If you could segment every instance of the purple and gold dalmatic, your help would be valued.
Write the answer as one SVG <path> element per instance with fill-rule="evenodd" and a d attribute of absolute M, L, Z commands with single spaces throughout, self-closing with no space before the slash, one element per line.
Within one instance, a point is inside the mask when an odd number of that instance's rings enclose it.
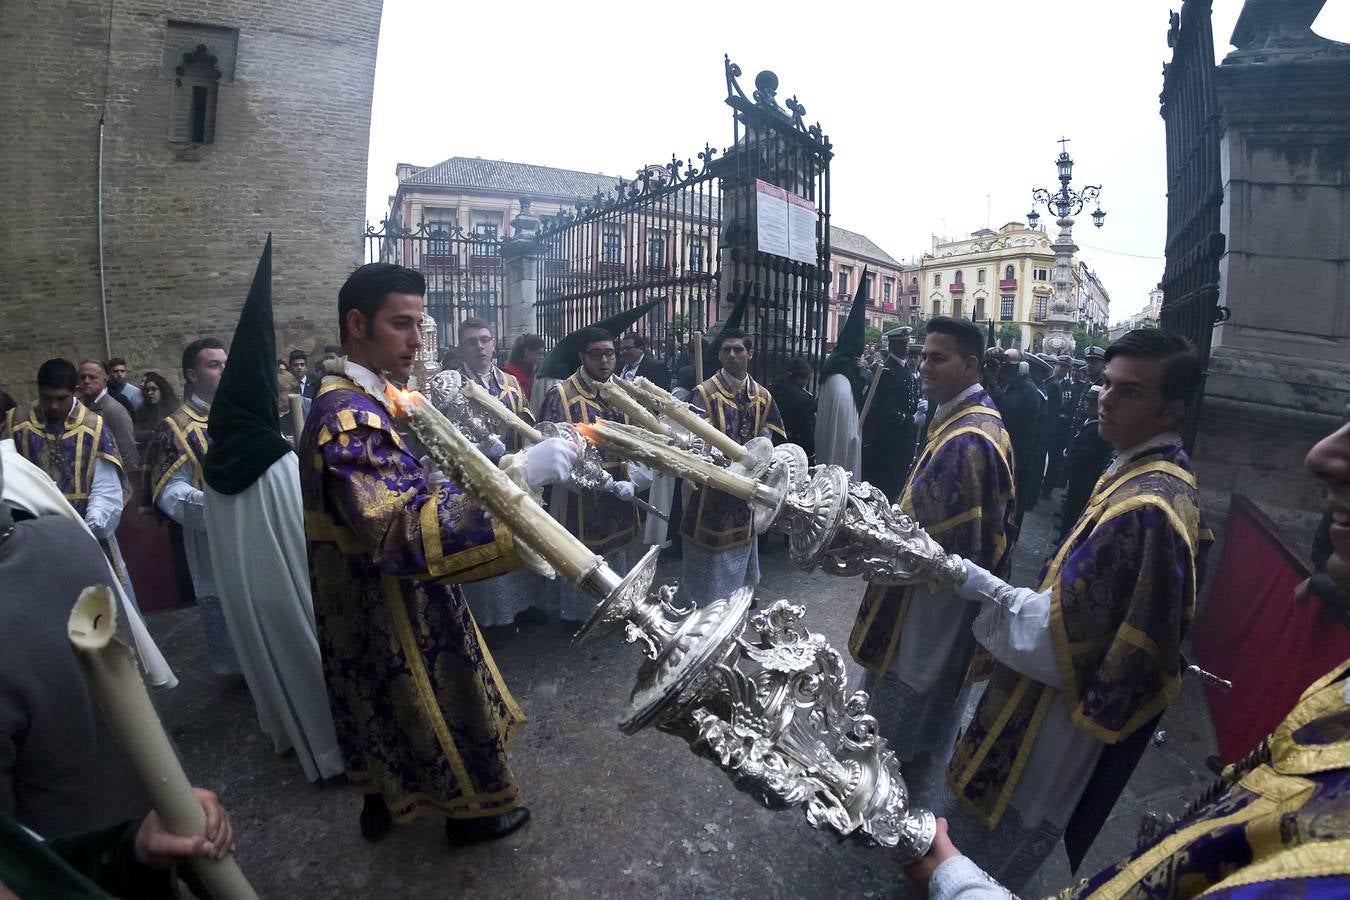
<path fill-rule="evenodd" d="M 634 505 L 609 494 L 584 491 L 573 493 L 566 507 L 564 526 L 594 552 L 603 555 L 627 546 L 636 538 L 638 531 L 637 515 Z M 547 395 L 540 413 L 541 421 L 589 424 L 601 419 L 628 425 L 627 417 L 619 410 L 606 403 L 597 390 L 586 386 L 579 373 L 574 373 L 571 377 L 554 385 Z M 628 480 L 627 467 L 621 459 L 601 450 L 602 467 L 617 481 Z"/>
<path fill-rule="evenodd" d="M 528 422 L 533 420 L 528 408 L 528 400 L 524 396 L 518 380 L 512 375 L 493 365 L 483 378 L 479 378 L 465 366 L 461 366 L 461 375 L 467 380 L 476 382 L 482 386 L 505 407 Z M 520 436 L 513 432 L 506 432 L 500 436 L 509 453 L 521 448 Z"/>
<path fill-rule="evenodd" d="M 1202 521 L 1193 469 L 1179 441 L 1140 454 L 1115 473 L 1102 475 L 1080 519 L 1045 568 L 1038 591 L 1050 591 L 1050 631 L 1064 689 L 1054 689 L 996 662 L 973 719 L 958 742 L 946 776 L 955 796 L 989 829 L 998 824 L 1014 792 L 1050 704 L 1067 703 L 1075 726 L 1107 745 L 1119 744 L 1162 712 L 1180 690 L 1180 645 L 1193 614 L 1205 553 L 1212 539 Z"/>
<path fill-rule="evenodd" d="M 38 416 L 38 408 L 19 406 L 6 414 L 4 436 L 13 438 L 17 452 L 49 475 L 70 504 L 81 516 L 85 514 L 94 479 L 95 463 L 97 459 L 107 460 L 117 468 L 125 500 L 127 496 L 128 481 L 112 434 L 98 414 L 76 401 L 72 410 L 58 431 L 48 431 Z"/>
<path fill-rule="evenodd" d="M 1348 661 L 1309 687 L 1298 703 L 1272 735 L 1246 759 L 1224 770 L 1216 797 L 1128 857 L 1061 893 L 1065 900 L 1119 898 L 1138 900 L 1180 900 L 1200 896 L 1233 900 L 1281 897 L 1327 900 L 1350 897 L 1350 709 L 1346 701 Z"/>
<path fill-rule="evenodd" d="M 776 442 L 786 439 L 782 418 L 771 394 L 748 376 L 743 385 L 737 386 L 720 371 L 697 387 L 690 399 L 694 411 L 709 421 L 720 431 L 743 445 L 767 430 Z M 745 546 L 754 538 L 750 508 L 746 502 L 724 492 L 699 486 L 685 506 L 681 522 L 681 537 L 709 550 L 728 550 Z"/>
<path fill-rule="evenodd" d="M 935 424 L 900 498 L 900 508 L 919 523 L 948 553 L 955 553 L 1006 579 L 1011 570 L 1008 540 L 1013 528 L 1014 490 L 1011 443 L 999 413 L 988 393 L 982 388 L 961 402 L 943 422 Z M 870 585 L 865 593 L 848 645 L 855 660 L 880 678 L 890 669 L 913 598 L 914 587 Z"/>
<path fill-rule="evenodd" d="M 429 485 L 385 408 L 352 381 L 329 376 L 314 401 L 299 443 L 305 522 L 316 621 L 331 709 L 349 783 L 361 794 L 380 793 L 399 823 L 423 814 L 470 818 L 501 814 L 521 804 L 519 791 L 506 759 L 511 734 L 525 718 L 499 674 L 456 583 L 496 576 L 519 566 L 509 532 L 495 530 L 481 509 L 453 484 Z"/>
<path fill-rule="evenodd" d="M 191 484 L 199 490 L 203 488 L 202 462 L 211 445 L 207 427 L 208 410 L 199 409 L 189 401 L 184 401 L 177 410 L 159 424 L 148 452 L 147 467 L 148 506 L 153 506 L 174 473 L 184 466 L 188 467 Z"/>

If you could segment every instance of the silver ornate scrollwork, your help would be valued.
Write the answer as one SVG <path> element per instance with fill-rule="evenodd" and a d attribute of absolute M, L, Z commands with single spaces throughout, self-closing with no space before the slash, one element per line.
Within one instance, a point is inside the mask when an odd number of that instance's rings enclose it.
<path fill-rule="evenodd" d="M 547 438 L 561 438 L 578 447 L 580 451 L 564 485 L 570 488 L 581 491 L 603 491 L 612 483 L 612 476 L 603 468 L 600 450 L 585 440 L 576 430 L 572 423 L 543 422 L 536 427 Z"/>
<path fill-rule="evenodd" d="M 422 391 L 432 405 L 465 434 L 471 441 L 478 443 L 486 440 L 496 434 L 491 423 L 463 392 L 463 374 L 456 370 L 444 369 L 429 376 Z"/>
<path fill-rule="evenodd" d="M 674 588 L 662 587 L 637 602 L 632 593 L 601 604 L 581 639 L 625 625 L 626 640 L 642 645 L 645 658 L 620 728 L 630 734 L 652 725 L 687 740 L 695 752 L 713 760 L 731 777 L 735 785 L 773 808 L 803 806 L 809 824 L 900 849 L 905 860 L 917 859 L 927 851 L 937 830 L 932 813 L 909 808 L 908 792 L 896 760 L 868 710 L 869 697 L 863 691 L 848 692 L 844 659 L 823 637 L 804 628 L 804 608 L 781 599 L 766 610 L 750 615 L 751 588 L 744 588 L 699 610 L 677 605 Z"/>

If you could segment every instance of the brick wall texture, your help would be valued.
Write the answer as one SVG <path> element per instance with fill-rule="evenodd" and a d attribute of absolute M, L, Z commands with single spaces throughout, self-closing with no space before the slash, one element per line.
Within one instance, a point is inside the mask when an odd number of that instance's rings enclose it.
<path fill-rule="evenodd" d="M 337 339 L 336 295 L 344 276 L 360 261 L 371 104 L 381 0 L 188 0 L 184 2 L 53 0 L 34 4 L 6 4 L 0 23 L 0 180 L 0 384 L 22 401 L 35 396 L 35 368 L 53 355 L 77 360 L 104 355 L 97 240 L 99 118 L 104 114 L 103 206 L 107 317 L 113 354 L 126 357 L 134 373 L 156 368 L 179 385 L 178 362 L 184 344 L 206 334 L 230 341 L 264 237 L 274 235 L 274 298 L 280 355 L 295 345 L 312 352 Z M 214 143 L 194 147 L 169 142 L 175 76 L 165 63 L 166 28 L 172 20 L 238 29 L 238 53 L 232 80 L 219 82 Z"/>

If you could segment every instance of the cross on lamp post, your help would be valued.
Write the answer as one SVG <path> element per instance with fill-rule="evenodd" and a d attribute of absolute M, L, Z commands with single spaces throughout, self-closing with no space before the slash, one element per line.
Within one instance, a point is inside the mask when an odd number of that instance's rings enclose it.
<path fill-rule="evenodd" d="M 1072 333 L 1077 314 L 1071 299 L 1072 289 L 1072 258 L 1079 248 L 1073 243 L 1072 230 L 1075 216 L 1079 214 L 1087 203 L 1097 203 L 1101 185 L 1088 186 L 1079 191 L 1070 187 L 1074 162 L 1067 151 L 1068 137 L 1059 140 L 1062 149 L 1055 162 L 1061 187 L 1053 193 L 1042 188 L 1033 189 L 1033 208 L 1028 214 L 1028 224 L 1035 229 L 1040 217 L 1035 208 L 1038 203 L 1055 215 L 1060 230 L 1052 246 L 1056 256 L 1053 280 L 1053 298 L 1047 322 L 1050 332 L 1043 344 L 1044 351 L 1052 355 L 1073 354 L 1076 346 Z M 1099 228 L 1103 226 L 1106 213 L 1097 204 L 1092 216 L 1094 225 Z"/>

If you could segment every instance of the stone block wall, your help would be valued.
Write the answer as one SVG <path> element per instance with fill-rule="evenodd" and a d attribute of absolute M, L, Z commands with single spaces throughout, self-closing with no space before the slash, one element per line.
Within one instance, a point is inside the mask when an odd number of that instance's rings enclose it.
<path fill-rule="evenodd" d="M 294 346 L 313 351 L 336 339 L 336 292 L 348 272 L 363 260 L 361 242 L 373 82 L 381 0 L 124 0 L 114 5 L 91 0 L 57 0 L 7 6 L 0 28 L 0 184 L 0 219 L 7 227 L 0 247 L 0 383 L 22 400 L 32 396 L 35 368 L 48 357 L 104 357 L 97 230 L 100 114 L 105 116 L 102 178 L 107 324 L 113 354 L 125 357 L 136 374 L 149 369 L 175 374 L 184 343 L 207 334 L 229 341 L 266 233 L 274 235 L 274 294 L 279 354 Z M 214 142 L 200 145 L 174 143 L 175 75 L 165 50 L 172 22 L 238 30 L 232 75 L 217 82 Z"/>

